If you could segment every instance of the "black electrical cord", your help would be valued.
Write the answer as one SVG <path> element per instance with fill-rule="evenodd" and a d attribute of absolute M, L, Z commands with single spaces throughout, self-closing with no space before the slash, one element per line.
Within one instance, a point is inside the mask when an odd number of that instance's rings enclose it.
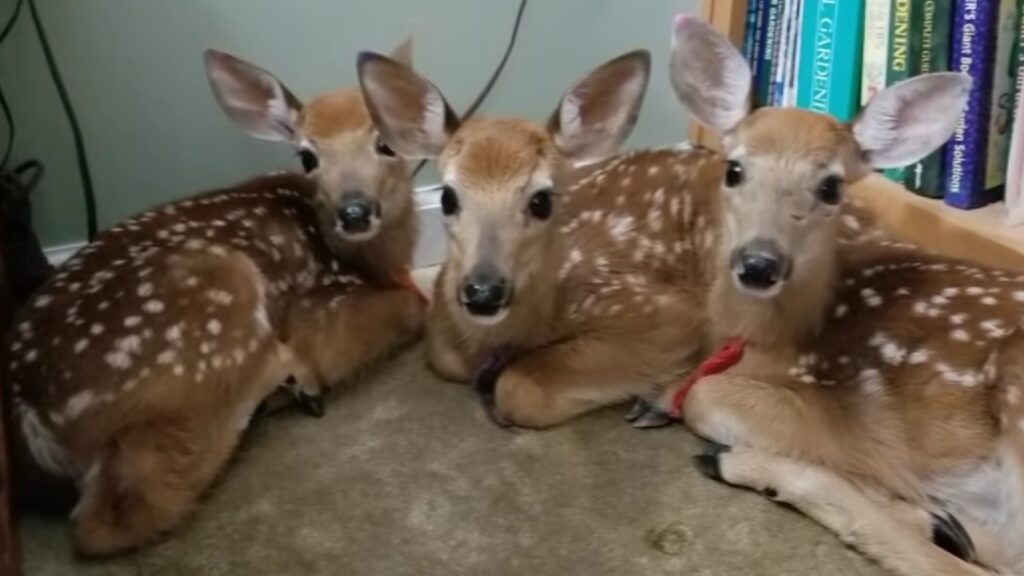
<path fill-rule="evenodd" d="M 528 0 L 521 0 L 515 19 L 509 41 L 507 45 L 504 53 L 499 63 L 481 92 L 465 111 L 461 118 L 463 121 L 472 117 L 489 95 L 503 71 L 505 67 L 517 40 L 518 34 L 520 29 L 521 23 Z M 426 160 L 422 160 L 413 171 L 414 178 L 426 164 Z"/>
<path fill-rule="evenodd" d="M 19 17 L 25 0 L 17 0 L 12 14 L 0 34 L 0 44 L 2 44 L 13 28 Z"/>
<path fill-rule="evenodd" d="M 97 234 L 97 214 L 95 196 L 82 135 L 77 116 L 68 95 L 62 78 L 58 69 L 46 34 L 37 10 L 35 0 L 28 0 L 29 9 L 47 64 L 52 80 L 57 90 L 61 103 L 70 125 L 74 142 L 77 161 L 85 199 L 88 238 L 91 242 Z"/>
<path fill-rule="evenodd" d="M 0 85 L 0 105 L 5 121 L 8 126 L 8 132 L 7 143 L 0 165 L 0 171 L 6 168 L 13 153 L 16 130 L 12 113 L 4 92 Z M 0 46 L 5 41 L 11 32 L 19 17 L 23 6 L 24 0 L 17 0 L 12 13 L 0 33 Z"/>
<path fill-rule="evenodd" d="M 14 120 L 5 94 L 0 84 L 0 107 L 8 127 L 7 144 L 1 160 L 0 158 L 0 171 L 3 171 L 7 167 L 13 152 L 16 130 Z"/>

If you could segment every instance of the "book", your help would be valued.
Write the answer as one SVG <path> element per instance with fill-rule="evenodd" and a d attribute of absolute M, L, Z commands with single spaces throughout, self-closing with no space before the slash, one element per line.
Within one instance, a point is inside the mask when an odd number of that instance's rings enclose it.
<path fill-rule="evenodd" d="M 1013 102 L 1016 65 L 1011 60 L 1018 29 L 1017 0 L 1000 0 L 996 23 L 996 38 L 989 122 L 985 185 L 989 198 L 995 200 L 1001 197 L 1006 179 L 1007 160 L 1010 141 L 1010 129 L 1014 113 Z"/>
<path fill-rule="evenodd" d="M 919 70 L 917 53 L 920 49 L 911 38 L 919 38 L 920 35 L 911 34 L 912 16 L 912 0 L 892 0 L 889 15 L 889 35 L 887 47 L 885 82 L 885 86 L 891 86 L 917 75 Z M 891 180 L 900 184 L 904 182 L 907 171 L 906 167 L 897 167 L 884 170 L 883 174 Z"/>
<path fill-rule="evenodd" d="M 950 28 L 952 23 L 953 0 L 925 0 L 914 5 L 912 15 L 912 34 L 916 35 L 919 48 L 917 54 L 919 74 L 949 71 Z M 943 196 L 942 173 L 945 152 L 944 147 L 908 167 L 904 181 L 905 187 L 922 196 L 938 198 Z"/>
<path fill-rule="evenodd" d="M 991 201 L 986 190 L 986 164 L 992 89 L 992 69 L 995 53 L 995 25 L 998 3 L 975 0 L 955 0 L 951 32 L 950 69 L 970 74 L 974 79 L 968 101 L 945 151 L 943 178 L 946 203 L 957 208 L 970 209 L 986 205 Z"/>
<path fill-rule="evenodd" d="M 754 106 L 760 104 L 756 99 L 756 88 L 760 80 L 760 64 L 764 50 L 765 17 L 767 4 L 769 0 L 750 0 L 750 4 L 755 11 L 751 42 L 751 57 L 748 62 L 752 72 L 752 95 L 754 98 Z"/>
<path fill-rule="evenodd" d="M 801 0 L 797 2 L 797 21 L 793 31 L 794 43 L 789 74 L 788 89 L 784 105 L 790 107 L 796 106 L 797 97 L 797 93 L 799 85 L 799 75 L 801 54 L 802 30 L 805 12 L 805 2 Z"/>
<path fill-rule="evenodd" d="M 886 72 L 888 65 L 888 46 L 890 31 L 890 16 L 891 0 L 865 0 L 864 38 L 861 83 L 861 106 L 866 105 L 877 92 L 886 86 Z"/>
<path fill-rule="evenodd" d="M 860 67 L 862 52 L 863 0 L 805 0 L 801 39 L 799 82 L 797 93 L 797 106 L 831 115 L 844 122 L 850 121 L 859 110 L 860 96 Z"/>
<path fill-rule="evenodd" d="M 1018 98 L 1015 105 L 1015 117 L 1012 127 L 1012 133 L 1005 187 L 1005 201 L 1007 209 L 1007 217 L 1006 224 L 1010 226 L 1018 226 L 1024 223 L 1024 170 L 1024 98 Z"/>
<path fill-rule="evenodd" d="M 756 87 L 756 102 L 762 106 L 770 105 L 770 94 L 771 86 L 778 47 L 778 39 L 780 35 L 782 0 L 767 0 L 767 4 L 764 19 L 764 48 L 757 65 L 758 69 Z"/>
<path fill-rule="evenodd" d="M 791 95 L 793 84 L 793 78 L 795 73 L 797 60 L 796 55 L 798 44 L 798 32 L 803 4 L 802 0 L 793 0 L 793 4 L 791 12 L 791 20 L 788 32 L 787 52 L 785 56 L 785 64 L 782 82 L 782 87 L 779 106 L 791 106 L 793 98 Z"/>
<path fill-rule="evenodd" d="M 781 102 L 782 79 L 784 72 L 788 50 L 789 28 L 794 0 L 782 0 L 782 6 L 779 21 L 779 34 L 776 41 L 776 57 L 773 64 L 773 71 L 769 89 L 768 103 L 773 106 L 778 106 Z"/>
<path fill-rule="evenodd" d="M 747 62 L 751 63 L 755 61 L 754 48 L 753 50 L 755 32 L 757 27 L 758 3 L 756 0 L 750 0 L 747 5 L 747 11 L 745 21 L 745 25 L 744 40 L 742 50 L 743 55 Z"/>

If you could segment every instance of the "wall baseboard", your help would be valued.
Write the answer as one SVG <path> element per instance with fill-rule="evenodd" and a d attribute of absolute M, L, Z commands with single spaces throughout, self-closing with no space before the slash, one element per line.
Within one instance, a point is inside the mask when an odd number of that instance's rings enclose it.
<path fill-rule="evenodd" d="M 440 264 L 446 256 L 446 240 L 440 203 L 440 186 L 429 186 L 416 189 L 414 198 L 417 214 L 420 219 L 420 236 L 414 256 L 413 268 L 424 268 Z M 44 253 L 52 265 L 59 266 L 69 259 L 87 244 L 86 242 L 76 242 L 44 248 Z"/>

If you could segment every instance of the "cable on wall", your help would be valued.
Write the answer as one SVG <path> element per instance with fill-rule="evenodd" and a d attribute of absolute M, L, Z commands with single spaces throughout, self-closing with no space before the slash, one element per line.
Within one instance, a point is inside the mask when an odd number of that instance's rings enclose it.
<path fill-rule="evenodd" d="M 463 121 L 472 117 L 490 94 L 503 71 L 507 63 L 516 43 L 522 20 L 528 0 L 521 0 L 514 22 L 508 44 L 500 61 L 482 90 L 466 110 L 462 116 Z M 419 173 L 426 164 L 426 160 L 422 160 L 413 171 L 414 178 Z"/>
<path fill-rule="evenodd" d="M 59 70 L 56 64 L 45 30 L 38 13 L 35 0 L 28 0 L 29 11 L 47 63 L 51 78 L 57 90 L 61 103 L 70 125 L 74 142 L 76 157 L 85 199 L 88 238 L 91 242 L 97 234 L 97 213 L 95 195 L 85 147 L 77 116 L 69 97 Z"/>

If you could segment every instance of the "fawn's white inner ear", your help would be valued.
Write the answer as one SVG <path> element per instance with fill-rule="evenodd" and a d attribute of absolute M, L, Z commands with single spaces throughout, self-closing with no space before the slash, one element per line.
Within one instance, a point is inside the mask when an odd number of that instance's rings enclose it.
<path fill-rule="evenodd" d="M 290 133 L 294 133 L 294 127 L 298 119 L 298 111 L 289 106 L 288 100 L 282 87 L 278 82 L 270 78 L 263 77 L 261 80 L 271 88 L 273 95 L 266 103 L 267 112 L 273 120 L 287 129 Z"/>

